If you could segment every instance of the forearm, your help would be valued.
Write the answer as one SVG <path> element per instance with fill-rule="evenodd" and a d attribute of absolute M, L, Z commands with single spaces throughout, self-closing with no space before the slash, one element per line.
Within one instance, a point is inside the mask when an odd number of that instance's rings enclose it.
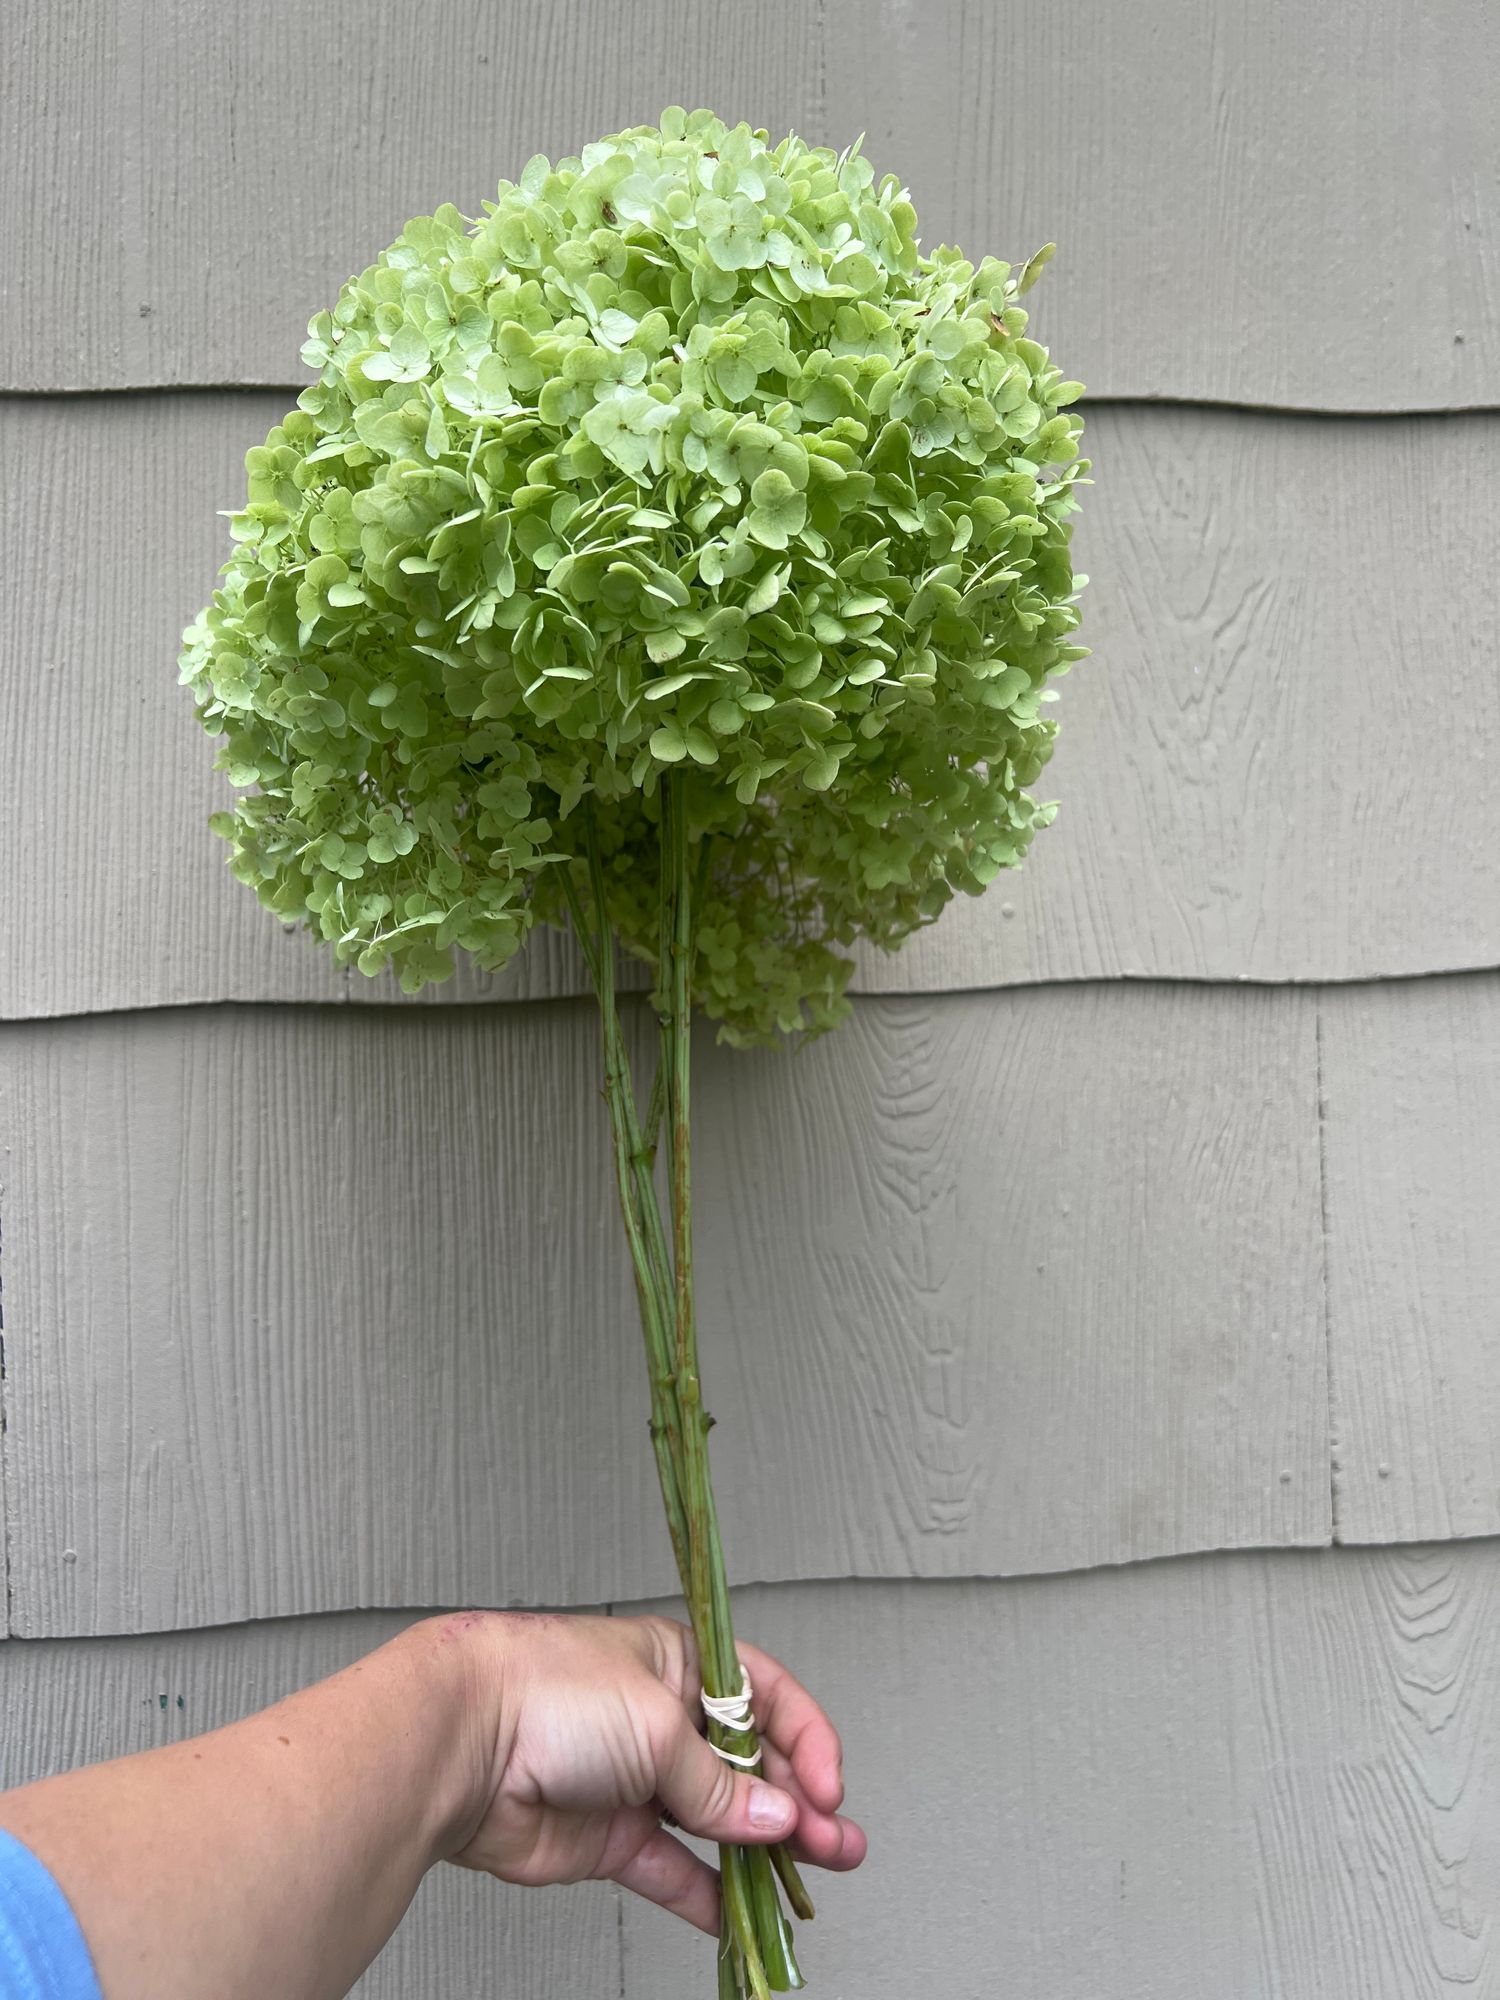
<path fill-rule="evenodd" d="M 465 1841 L 483 1804 L 475 1788 L 492 1763 L 495 1746 L 473 1740 L 477 1714 L 465 1677 L 474 1670 L 461 1619 L 425 1621 L 343 1672 L 241 1722 L 196 1739 L 44 1781 L 0 1797 L 0 1821 L 43 1860 L 67 1894 L 90 1946 L 106 2000 L 248 2000 L 271 1992 L 288 2000 L 334 2000 L 345 1993 L 393 1932 L 427 1868 Z"/>

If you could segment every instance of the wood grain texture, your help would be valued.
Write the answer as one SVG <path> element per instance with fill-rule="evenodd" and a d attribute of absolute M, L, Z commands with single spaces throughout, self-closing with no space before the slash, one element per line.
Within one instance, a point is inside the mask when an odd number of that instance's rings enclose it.
<path fill-rule="evenodd" d="M 1024 868 L 957 906 L 893 957 L 865 954 L 856 977 L 863 990 L 923 991 L 1116 976 L 1269 981 L 1343 979 L 1500 963 L 1500 801 L 1492 748 L 1500 736 L 1500 607 L 1490 586 L 1498 417 L 1328 421 L 1209 411 L 1099 410 L 1088 429 L 1097 474 L 1078 533 L 1092 657 L 1061 685 L 1059 749 L 1038 790 L 1062 808 Z M 228 872 L 206 816 L 231 796 L 175 673 L 180 631 L 210 591 L 227 545 L 216 511 L 244 489 L 239 457 L 283 412 L 284 398 L 259 394 L 0 403 L 0 447 L 15 470 L 0 508 L 0 587 L 18 611 L 0 635 L 0 845 L 16 856 L 0 977 L 0 1015 L 15 1018 L 222 999 L 401 1001 L 395 981 L 336 971 L 321 943 L 282 928 Z M 581 990 L 582 974 L 569 943 L 548 932 L 497 980 L 463 974 L 423 997 L 439 1003 Z M 1462 727 L 1412 722 L 1418 674 L 1424 715 L 1462 717 Z"/>
<path fill-rule="evenodd" d="M 1062 807 L 1021 870 L 953 911 L 895 958 L 861 968 L 864 985 L 936 991 L 1034 978 L 1115 977 L 1339 981 L 1500 963 L 1499 606 L 1488 583 L 1493 535 L 1485 523 L 1500 421 L 1489 416 L 1341 422 L 1223 412 L 1122 410 L 1095 413 L 1086 437 L 1096 470 L 1077 532 L 1090 657 L 1060 686 L 1058 749 L 1037 791 Z M 1417 677 L 1426 727 L 1415 724 Z"/>
<path fill-rule="evenodd" d="M 1388 984 L 1359 996 L 1342 992 L 1323 996 L 1321 1030 L 1329 1232 L 1329 1326 L 1337 1533 L 1348 1542 L 1373 1542 L 1491 1534 L 1500 1528 L 1500 1165 L 1500 975 L 1472 976 Z"/>
<path fill-rule="evenodd" d="M 518 0 L 499 8 L 462 0 L 419 14 L 392 9 L 376 33 L 352 0 L 270 0 L 253 10 L 205 9 L 190 0 L 24 0 L 0 91 L 0 180 L 15 192 L 0 225 L 8 323 L 0 386 L 25 390 L 299 381 L 304 323 L 415 214 L 449 198 L 470 212 L 537 149 L 556 156 L 678 100 L 839 146 L 865 131 L 869 156 L 911 186 L 926 242 L 1021 258 L 1050 238 L 1064 249 L 1037 300 L 1037 331 L 1095 394 L 1350 410 L 1466 407 L 1500 402 L 1495 195 L 1500 146 L 1489 100 L 1500 22 L 1480 0 L 1419 0 L 1354 14 L 1282 1 L 1205 9 L 1192 0 L 991 7 L 978 0 L 758 0 L 753 8 L 700 7 L 687 0 Z"/>
<path fill-rule="evenodd" d="M 0 1705 L 0 1787 L 24 1783 L 74 1766 L 143 1750 L 223 1725 L 341 1668 L 395 1634 L 409 1619 L 401 1615 L 360 1613 L 150 1638 L 13 1644 L 6 1651 L 6 1701 Z M 524 1892 L 457 1868 L 441 1867 L 428 1877 L 387 1949 L 353 1990 L 357 2000 L 410 2000 L 410 1995 L 439 1995 L 448 2000 L 612 2000 L 619 1987 L 617 1891 L 592 1882 L 553 1896 Z"/>
<path fill-rule="evenodd" d="M 829 0 L 829 132 L 867 130 L 870 158 L 895 165 L 911 188 L 927 243 L 949 241 L 1016 260 L 1054 239 L 1060 255 L 1029 300 L 1036 334 L 1095 396 L 1219 401 L 1294 409 L 1399 410 L 1487 405 L 1500 400 L 1496 194 L 1500 140 L 1488 103 L 1500 45 L 1500 17 L 1480 0 L 1408 0 L 1375 10 L 1308 7 L 1291 0 L 1204 6 L 1193 0 L 992 6 L 980 0 Z"/>
<path fill-rule="evenodd" d="M 1455 2000 L 1500 1989 L 1500 1706 L 1493 1633 L 1500 1613 L 1500 1545 L 1205 1556 L 1112 1571 L 998 1582 L 837 1583 L 737 1592 L 736 1629 L 786 1660 L 833 1714 L 844 1736 L 848 1810 L 870 1833 L 870 1858 L 854 1876 L 812 1878 L 819 1918 L 797 1934 L 808 1990 L 869 2000 L 994 1993 L 1067 2000 Z M 626 2000 L 695 1991 L 704 1958 L 698 1940 L 625 1905 Z"/>
<path fill-rule="evenodd" d="M 36 196 L 8 207 L 0 242 L 0 268 L 12 273 L 2 387 L 28 389 L 305 381 L 298 355 L 309 317 L 393 238 L 407 218 L 453 200 L 471 215 L 538 150 L 560 157 L 608 131 L 656 118 L 673 95 L 783 130 L 816 128 L 822 69 L 821 13 L 794 0 L 761 0 L 753 10 L 693 6 L 686 0 L 639 0 L 619 9 L 597 0 L 453 0 L 420 16 L 396 9 L 376 22 L 352 0 L 269 0 L 248 17 L 182 0 L 21 0 L 25 22 L 0 102 L 0 179 Z"/>
<path fill-rule="evenodd" d="M 6 1199 L 11 1149 L 6 1131 L 0 1130 L 0 1592 L 0 1641 L 9 1637 L 10 1613 L 9 1582 L 11 1549 L 6 1509 L 7 1409 L 7 1384 L 5 1367 L 4 1296 L 4 1230 L 7 1212 Z"/>
<path fill-rule="evenodd" d="M 493 1602 L 594 1601 L 617 1552 L 594 1520 L 645 1516 L 650 1469 L 644 1423 L 620 1421 L 639 1371 L 626 1264 L 615 1252 L 598 1124 L 592 1021 L 578 1002 L 557 1013 L 507 1009 L 404 1016 L 342 1008 L 211 1010 L 64 1023 L 7 1062 L 6 1127 L 19 1136 L 14 1176 L 20 1240 L 12 1249 L 11 1495 L 22 1631 L 162 1629 L 256 1615 L 479 1595 Z M 651 1545 L 643 1563 L 658 1588 L 671 1576 Z"/>
<path fill-rule="evenodd" d="M 28 1636 L 155 1629 L 360 1605 L 593 1601 L 673 1587 L 649 1455 L 639 1334 L 607 1174 L 591 1007 L 571 1003 L 497 1009 L 214 1008 L 8 1026 L 0 1036 L 0 1126 L 16 1136 L 8 1258 L 14 1629 Z M 1320 1543 L 1330 1536 L 1313 1001 L 1307 992 L 1124 986 L 861 1002 L 847 1030 L 792 1057 L 701 1048 L 697 1091 L 698 1267 L 707 1385 L 731 1573 L 740 1580 L 1044 1571 L 1207 1547 Z"/>

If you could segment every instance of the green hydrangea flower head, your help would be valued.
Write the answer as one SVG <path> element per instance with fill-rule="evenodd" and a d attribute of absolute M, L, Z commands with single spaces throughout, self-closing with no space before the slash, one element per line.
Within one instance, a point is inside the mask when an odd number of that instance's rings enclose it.
<path fill-rule="evenodd" d="M 1027 334 L 1021 295 L 1050 248 L 1021 270 L 945 246 L 923 254 L 907 192 L 853 146 L 840 153 L 674 108 L 554 164 L 539 155 L 472 220 L 449 205 L 415 221 L 312 322 L 304 356 L 319 377 L 247 459 L 248 491 L 219 588 L 185 635 L 180 669 L 238 798 L 210 823 L 230 843 L 232 871 L 285 921 L 311 922 L 343 964 L 396 968 L 408 992 L 452 973 L 455 947 L 489 970 L 505 965 L 535 923 L 567 923 L 560 869 L 579 870 L 589 823 L 604 854 L 610 920 L 629 949 L 655 960 L 660 774 L 680 770 L 703 861 L 695 1000 L 738 1043 L 839 1021 L 856 938 L 888 948 L 1020 859 L 1051 811 L 1027 796 L 1053 746 L 1046 682 L 1081 655 L 1069 544 L 1082 420 L 1066 409 L 1081 393 Z"/>

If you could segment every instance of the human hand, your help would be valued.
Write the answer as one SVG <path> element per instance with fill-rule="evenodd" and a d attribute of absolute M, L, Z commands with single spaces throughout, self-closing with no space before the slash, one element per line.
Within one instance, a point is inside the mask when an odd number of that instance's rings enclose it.
<path fill-rule="evenodd" d="M 448 1859 L 512 1883 L 533 1886 L 611 1878 L 713 1935 L 719 1931 L 719 1874 L 659 1823 L 664 1807 L 687 1832 L 718 1841 L 764 1844 L 786 1840 L 796 1858 L 824 1868 L 848 1870 L 863 1861 L 867 1842 L 859 1826 L 836 1811 L 843 1799 L 841 1743 L 827 1715 L 782 1664 L 744 1641 L 737 1649 L 752 1678 L 765 1780 L 731 1766 L 712 1752 L 703 1733 L 697 1650 L 688 1627 L 668 1618 L 510 1613 L 470 1614 L 436 1622 L 442 1632 L 463 1631 L 479 1713 L 497 1712 L 492 1751 L 480 1778 L 472 1830 Z"/>

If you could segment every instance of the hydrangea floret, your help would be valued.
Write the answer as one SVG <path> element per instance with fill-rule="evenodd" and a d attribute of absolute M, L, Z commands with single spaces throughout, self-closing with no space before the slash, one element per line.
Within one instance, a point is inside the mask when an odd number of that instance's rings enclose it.
<path fill-rule="evenodd" d="M 303 355 L 318 377 L 247 461 L 248 499 L 229 519 L 234 548 L 211 602 L 185 633 L 180 669 L 237 799 L 213 818 L 236 874 L 284 921 L 309 923 L 343 964 L 396 972 L 408 993 L 451 975 L 459 951 L 487 971 L 505 966 L 537 922 L 575 930 L 600 1000 L 612 1145 L 652 1376 L 652 1432 L 667 1512 L 709 1695 L 733 1695 L 740 1679 L 710 1484 L 692 1308 L 688 1028 L 698 1010 L 738 1045 L 818 1033 L 841 1021 L 856 940 L 887 950 L 1019 861 L 1052 812 L 1028 794 L 1053 748 L 1049 682 L 1082 654 L 1069 536 L 1080 478 L 1078 395 L 1027 330 L 1024 295 L 1052 248 L 1020 267 L 919 244 L 912 201 L 895 175 L 878 178 L 857 143 L 839 152 L 676 107 L 554 164 L 538 155 L 471 220 L 449 205 L 415 221 L 312 322 Z M 811 1910 L 788 1852 L 724 1848 L 720 1996 L 800 1985 L 776 1880 L 800 1914 Z M 648 1105 L 638 1103 L 615 996 L 616 946 L 653 966 L 662 1048 Z M 660 1128 L 669 1153 L 670 1215 L 663 1216 L 652 1169 Z M 711 1741 L 743 1757 L 756 1736 L 712 1722 Z"/>

